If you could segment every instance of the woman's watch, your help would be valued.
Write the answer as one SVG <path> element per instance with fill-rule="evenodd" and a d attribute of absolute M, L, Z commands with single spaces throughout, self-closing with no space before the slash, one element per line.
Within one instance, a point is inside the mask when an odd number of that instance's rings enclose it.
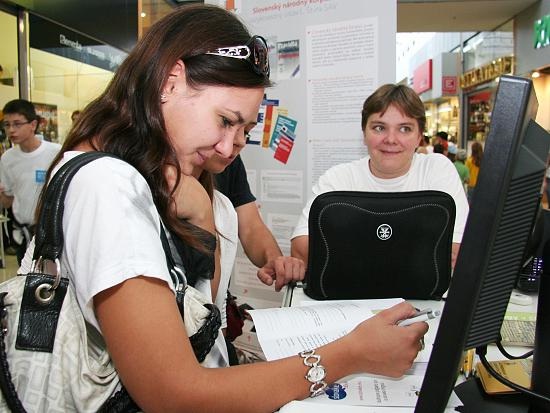
<path fill-rule="evenodd" d="M 303 358 L 303 363 L 310 368 L 306 374 L 305 378 L 311 383 L 310 390 L 310 397 L 315 397 L 322 394 L 326 388 L 327 384 L 324 380 L 326 376 L 326 371 L 325 367 L 320 364 L 321 356 L 317 354 L 315 354 L 315 350 L 300 351 L 299 356 Z"/>

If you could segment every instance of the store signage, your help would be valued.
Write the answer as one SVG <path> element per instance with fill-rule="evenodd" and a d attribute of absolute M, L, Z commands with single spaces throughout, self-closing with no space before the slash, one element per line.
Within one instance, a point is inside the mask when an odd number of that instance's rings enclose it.
<path fill-rule="evenodd" d="M 124 52 L 83 35 L 43 19 L 34 15 L 30 15 L 30 21 L 29 40 L 31 48 L 37 49 L 107 70 L 111 71 L 115 71 L 125 58 L 128 55 Z"/>
<path fill-rule="evenodd" d="M 505 56 L 496 60 L 491 63 L 474 69 L 467 72 L 460 76 L 460 87 L 464 89 L 488 82 L 504 74 L 513 74 L 514 59 L 513 56 Z"/>
<path fill-rule="evenodd" d="M 100 40 L 99 44 L 108 44 L 120 50 L 129 51 L 135 46 L 138 35 L 138 1 L 141 5 L 142 0 L 95 0 L 91 1 L 59 0 L 9 0 L 8 3 L 14 3 L 29 11 L 29 18 L 40 16 L 51 22 L 57 22 L 64 27 L 69 28 L 75 32 L 84 34 L 91 38 Z M 167 1 L 171 4 L 176 2 L 173 0 Z M 0 4 L 7 2 L 0 0 Z"/>
<path fill-rule="evenodd" d="M 450 95 L 448 94 L 453 95 L 457 93 L 457 77 L 455 76 L 442 76 L 442 93 L 445 94 Z"/>
<path fill-rule="evenodd" d="M 416 68 L 413 73 L 413 88 L 415 92 L 419 94 L 431 89 L 432 87 L 432 59 L 430 59 L 425 62 Z"/>
<path fill-rule="evenodd" d="M 546 15 L 540 19 L 535 22 L 534 27 L 534 48 L 537 49 L 545 47 L 550 45 L 550 15 Z"/>

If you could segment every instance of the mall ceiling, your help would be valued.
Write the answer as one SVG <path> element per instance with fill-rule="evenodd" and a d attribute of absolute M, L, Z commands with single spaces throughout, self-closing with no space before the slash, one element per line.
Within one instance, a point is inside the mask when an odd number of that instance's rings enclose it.
<path fill-rule="evenodd" d="M 405 0 L 397 0 L 397 32 L 466 32 L 491 31 L 538 1 L 535 0 Z"/>
<path fill-rule="evenodd" d="M 538 0 L 397 0 L 397 32 L 464 32 L 491 31 L 533 4 Z M 148 14 L 142 21 L 144 32 L 155 21 L 170 11 L 177 4 L 185 3 L 187 0 L 142 0 L 142 10 Z M 349 0 L 351 7 L 353 2 Z"/>

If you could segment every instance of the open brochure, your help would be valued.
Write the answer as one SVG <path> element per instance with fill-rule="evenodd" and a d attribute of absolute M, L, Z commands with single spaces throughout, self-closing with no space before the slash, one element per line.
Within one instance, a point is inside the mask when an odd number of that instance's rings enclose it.
<path fill-rule="evenodd" d="M 380 310 L 390 307 L 404 300 L 398 299 L 327 301 L 300 300 L 299 306 L 256 310 L 249 311 L 254 323 L 258 339 L 267 361 L 295 355 L 300 351 L 318 347 L 342 337 L 364 320 L 372 316 Z M 387 412 L 398 413 L 413 413 L 417 398 L 417 393 L 420 389 L 436 330 L 434 327 L 425 337 L 427 349 L 419 354 L 411 370 L 404 376 L 398 379 L 369 375 L 357 375 L 349 376 L 331 384 L 322 396 L 311 399 L 291 402 L 280 409 L 280 412 L 325 412 L 340 411 L 379 413 Z M 450 396 L 446 411 L 450 412 L 462 404 L 454 392 Z M 423 307 L 427 305 L 441 310 L 441 303 L 418 303 Z"/>
<path fill-rule="evenodd" d="M 299 307 L 292 307 L 252 310 L 248 311 L 253 319 L 260 344 L 267 360 L 273 360 L 295 355 L 301 351 L 319 347 L 335 340 L 347 334 L 361 322 L 373 316 L 375 311 L 389 307 L 402 301 L 402 299 L 387 299 L 383 300 L 358 300 L 317 302 Z"/>

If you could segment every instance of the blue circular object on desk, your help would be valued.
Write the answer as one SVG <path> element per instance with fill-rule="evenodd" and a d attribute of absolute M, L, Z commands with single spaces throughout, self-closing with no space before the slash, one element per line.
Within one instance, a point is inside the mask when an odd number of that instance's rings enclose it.
<path fill-rule="evenodd" d="M 337 383 L 333 383 L 329 385 L 325 391 L 329 398 L 333 400 L 339 400 L 344 399 L 347 395 L 347 394 L 343 386 Z"/>

